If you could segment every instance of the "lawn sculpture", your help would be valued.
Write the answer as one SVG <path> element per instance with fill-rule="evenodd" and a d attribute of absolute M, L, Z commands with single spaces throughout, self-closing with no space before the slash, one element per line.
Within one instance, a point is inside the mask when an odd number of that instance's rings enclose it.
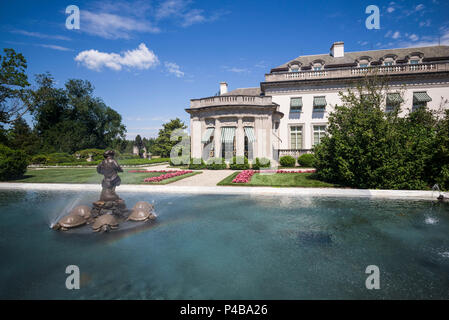
<path fill-rule="evenodd" d="M 104 153 L 104 159 L 97 167 L 97 172 L 103 175 L 102 186 L 102 191 L 99 200 L 93 203 L 93 208 L 83 205 L 75 207 L 70 213 L 51 226 L 52 229 L 66 231 L 66 230 L 86 225 L 92 225 L 92 230 L 96 232 L 106 232 L 118 229 L 120 224 L 129 222 L 135 224 L 155 220 L 156 218 L 153 205 L 147 202 L 141 201 L 137 202 L 132 210 L 127 209 L 125 201 L 118 196 L 115 191 L 116 187 L 120 185 L 121 180 L 117 172 L 123 172 L 123 170 L 114 158 L 115 154 L 113 150 L 109 150 Z"/>

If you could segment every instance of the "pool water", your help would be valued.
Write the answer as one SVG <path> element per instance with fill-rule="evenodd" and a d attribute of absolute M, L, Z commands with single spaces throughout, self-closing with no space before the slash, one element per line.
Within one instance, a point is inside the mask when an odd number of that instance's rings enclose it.
<path fill-rule="evenodd" d="M 425 201 L 399 200 L 376 200 L 365 198 L 335 198 L 232 195 L 189 195 L 134 193 L 119 193 L 131 208 L 139 200 L 154 202 L 158 216 L 157 222 L 139 230 L 101 234 L 71 234 L 50 230 L 49 225 L 54 217 L 76 199 L 79 203 L 89 204 L 97 199 L 98 193 L 15 191 L 0 191 L 0 299 L 416 299 L 449 299 L 449 205 Z M 81 273 L 81 289 L 68 291 L 65 286 L 66 276 L 65 270 L 68 265 L 78 265 Z M 367 290 L 365 285 L 367 265 L 377 265 L 380 271 L 380 290 Z"/>

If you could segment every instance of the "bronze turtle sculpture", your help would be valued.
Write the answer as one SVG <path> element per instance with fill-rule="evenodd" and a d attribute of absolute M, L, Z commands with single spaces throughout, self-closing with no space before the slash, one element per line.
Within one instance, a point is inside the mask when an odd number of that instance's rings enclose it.
<path fill-rule="evenodd" d="M 81 216 L 73 214 L 70 214 L 60 219 L 57 223 L 52 226 L 53 229 L 57 230 L 61 230 L 65 231 L 71 228 L 74 228 L 85 224 L 86 223 L 86 219 L 85 219 Z"/>
<path fill-rule="evenodd" d="M 151 204 L 147 202 L 143 201 L 139 201 L 134 205 L 133 210 L 140 209 L 149 210 L 147 211 L 152 211 L 154 208 L 155 207 Z"/>
<path fill-rule="evenodd" d="M 134 209 L 130 215 L 128 216 L 127 220 L 138 221 L 146 221 L 150 219 L 153 220 L 157 217 L 153 214 L 153 213 L 148 210 L 144 209 Z"/>
<path fill-rule="evenodd" d="M 76 215 L 80 216 L 86 220 L 87 221 L 89 221 L 91 218 L 91 208 L 85 205 L 81 205 L 76 207 L 69 213 L 72 215 Z"/>
<path fill-rule="evenodd" d="M 93 231 L 96 232 L 102 231 L 103 232 L 107 232 L 111 230 L 112 229 L 117 229 L 118 227 L 118 222 L 116 218 L 113 215 L 109 214 L 105 214 L 96 218 L 92 226 Z"/>

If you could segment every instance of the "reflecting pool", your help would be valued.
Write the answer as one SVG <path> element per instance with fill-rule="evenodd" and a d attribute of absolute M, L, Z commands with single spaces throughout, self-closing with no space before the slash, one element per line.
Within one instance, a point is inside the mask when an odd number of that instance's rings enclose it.
<path fill-rule="evenodd" d="M 433 299 L 449 299 L 449 205 L 427 201 L 399 200 L 376 200 L 365 198 L 340 198 L 210 195 L 191 195 L 132 193 L 120 192 L 121 196 L 130 208 L 138 201 L 153 201 L 158 215 L 156 222 L 138 230 L 127 230 L 102 234 L 92 233 L 82 234 L 55 232 L 49 228 L 50 222 L 61 212 L 67 209 L 67 204 L 89 204 L 97 199 L 98 193 L 16 191 L 0 191 L 0 299 L 412 299 L 416 298 Z M 67 265 L 77 265 L 81 272 L 81 288 L 77 290 L 66 290 Z M 374 264 L 380 268 L 380 290 L 367 290 L 365 268 Z"/>

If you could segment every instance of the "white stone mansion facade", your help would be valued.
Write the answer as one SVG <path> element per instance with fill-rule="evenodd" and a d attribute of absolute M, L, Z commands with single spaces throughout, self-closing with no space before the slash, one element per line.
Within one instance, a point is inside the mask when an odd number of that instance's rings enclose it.
<path fill-rule="evenodd" d="M 344 53 L 344 43 L 337 42 L 332 45 L 329 54 L 301 56 L 271 70 L 259 87 L 238 89 L 228 92 L 226 83 L 220 83 L 220 95 L 191 100 L 190 107 L 186 110 L 190 115 L 191 157 L 196 158 L 223 157 L 228 159 L 233 155 L 245 155 L 251 160 L 257 157 L 264 157 L 276 160 L 283 155 L 290 154 L 296 157 L 302 153 L 310 152 L 326 132 L 327 118 L 336 105 L 340 104 L 339 92 L 352 87 L 374 69 L 377 75 L 387 75 L 389 91 L 384 106 L 387 112 L 395 102 L 402 102 L 401 115 L 424 104 L 433 109 L 439 109 L 445 99 L 449 99 L 449 46 L 437 46 L 414 48 L 379 50 Z"/>

